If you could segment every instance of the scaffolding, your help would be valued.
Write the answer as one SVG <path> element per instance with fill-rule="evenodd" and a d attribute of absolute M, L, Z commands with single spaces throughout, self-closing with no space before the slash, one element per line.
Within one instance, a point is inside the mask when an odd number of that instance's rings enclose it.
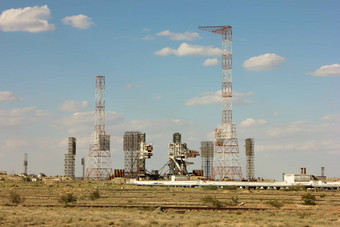
<path fill-rule="evenodd" d="M 247 138 L 245 141 L 246 160 L 246 174 L 247 180 L 255 180 L 255 173 L 254 156 L 254 139 L 252 138 Z"/>
<path fill-rule="evenodd" d="M 67 177 L 75 178 L 75 164 L 76 146 L 76 138 L 72 137 L 69 137 L 68 140 L 68 152 L 69 153 L 65 154 L 65 164 L 64 175 Z"/>
<path fill-rule="evenodd" d="M 221 92 L 222 108 L 222 122 L 215 130 L 215 150 L 212 175 L 212 178 L 216 180 L 222 180 L 226 179 L 231 180 L 242 180 L 242 172 L 240 164 L 238 141 L 236 133 L 236 128 L 232 121 L 232 26 L 200 26 L 199 29 L 211 32 L 215 34 L 222 35 L 222 88 Z"/>
<path fill-rule="evenodd" d="M 187 159 L 190 158 L 196 158 L 194 157 L 201 155 L 196 151 L 187 149 L 187 144 L 181 142 L 181 134 L 177 132 L 173 134 L 173 143 L 170 143 L 168 147 L 169 147 L 169 155 L 168 153 L 169 159 L 168 165 L 169 167 L 169 174 L 172 175 L 188 175 L 187 166 L 194 163 L 188 162 Z"/>
<path fill-rule="evenodd" d="M 96 76 L 96 89 L 95 102 L 96 106 L 95 113 L 95 129 L 92 134 L 87 161 L 86 169 L 85 178 L 88 179 L 92 178 L 102 180 L 110 178 L 112 175 L 112 165 L 110 147 L 110 135 L 106 134 L 105 127 L 105 76 Z"/>
<path fill-rule="evenodd" d="M 204 177 L 210 179 L 212 174 L 213 163 L 214 151 L 214 146 L 213 141 L 205 141 L 201 142 L 201 151 L 202 163 L 201 163 Z"/>
<path fill-rule="evenodd" d="M 129 131 L 124 133 L 124 140 L 123 144 L 124 156 L 124 176 L 130 178 L 145 177 L 146 173 L 145 160 L 151 158 L 153 149 L 152 143 L 146 145 L 146 134 L 138 131 Z"/>

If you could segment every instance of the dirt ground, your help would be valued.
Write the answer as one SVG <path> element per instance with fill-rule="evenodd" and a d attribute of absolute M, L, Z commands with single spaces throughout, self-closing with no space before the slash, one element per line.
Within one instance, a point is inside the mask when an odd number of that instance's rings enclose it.
<path fill-rule="evenodd" d="M 340 191 L 307 191 L 315 197 L 316 205 L 304 205 L 301 196 L 307 194 L 306 190 L 289 191 L 277 190 L 258 190 L 202 188 L 156 187 L 119 185 L 108 182 L 81 181 L 71 182 L 60 182 L 47 185 L 41 182 L 0 182 L 0 226 L 7 226 L 109 226 L 237 226 L 340 226 Z M 71 202 L 61 201 L 63 196 L 70 195 L 75 201 Z M 20 201 L 13 200 L 14 195 L 19 195 Z M 217 201 L 217 203 L 211 203 L 206 201 Z"/>

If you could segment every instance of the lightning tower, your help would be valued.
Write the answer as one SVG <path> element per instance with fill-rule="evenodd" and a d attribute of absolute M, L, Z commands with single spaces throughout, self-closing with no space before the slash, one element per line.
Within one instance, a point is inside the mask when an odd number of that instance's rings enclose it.
<path fill-rule="evenodd" d="M 105 131 L 105 76 L 96 76 L 96 91 L 95 102 L 96 106 L 95 115 L 95 129 L 92 135 L 89 150 L 87 161 L 87 165 L 85 177 L 87 179 L 93 178 L 98 179 L 105 179 L 109 178 L 112 173 L 112 165 L 110 149 L 110 135 L 107 135 Z"/>
<path fill-rule="evenodd" d="M 212 178 L 216 180 L 228 179 L 233 180 L 242 180 L 242 172 L 240 164 L 238 141 L 236 133 L 236 128 L 232 121 L 232 26 L 199 26 L 198 29 L 208 31 L 222 36 L 222 91 L 221 93 L 223 102 L 222 111 L 222 123 L 215 130 L 215 145 Z"/>

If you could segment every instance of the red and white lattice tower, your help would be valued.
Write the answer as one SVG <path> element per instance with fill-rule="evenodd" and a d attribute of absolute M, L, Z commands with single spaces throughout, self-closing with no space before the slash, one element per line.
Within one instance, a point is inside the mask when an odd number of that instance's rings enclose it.
<path fill-rule="evenodd" d="M 95 129 L 92 134 L 87 161 L 87 166 L 85 176 L 86 179 L 94 178 L 97 179 L 105 179 L 109 178 L 112 173 L 112 165 L 110 149 L 110 135 L 107 135 L 105 131 L 105 76 L 96 76 L 96 91 L 95 102 L 96 106 L 95 115 Z"/>
<path fill-rule="evenodd" d="M 216 180 L 228 179 L 235 180 L 242 180 L 242 172 L 240 164 L 238 141 L 236 133 L 236 128 L 232 121 L 232 26 L 201 26 L 197 29 L 208 31 L 217 34 L 222 35 L 222 98 L 223 102 L 222 113 L 222 123 L 215 130 L 215 145 L 212 178 Z"/>

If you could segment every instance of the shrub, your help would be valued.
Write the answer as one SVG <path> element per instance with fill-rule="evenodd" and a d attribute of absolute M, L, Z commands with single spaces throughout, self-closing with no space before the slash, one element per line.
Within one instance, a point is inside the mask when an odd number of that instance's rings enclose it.
<path fill-rule="evenodd" d="M 303 199 L 303 204 L 306 205 L 316 205 L 315 199 L 316 201 L 315 195 L 309 194 L 311 193 L 307 193 L 301 196 L 302 201 Z"/>
<path fill-rule="evenodd" d="M 208 186 L 203 186 L 203 190 L 218 190 L 218 186 L 212 185 L 206 185 Z"/>
<path fill-rule="evenodd" d="M 280 201 L 276 199 L 275 200 L 271 200 L 266 202 L 266 204 L 268 204 L 278 209 L 280 209 L 284 204 L 284 202 L 282 201 Z"/>
<path fill-rule="evenodd" d="M 323 194 L 320 194 L 320 198 L 324 198 L 326 196 L 323 192 Z"/>
<path fill-rule="evenodd" d="M 283 189 L 286 191 L 303 191 L 307 188 L 303 185 L 293 185 L 291 186 L 287 189 Z"/>
<path fill-rule="evenodd" d="M 96 190 L 90 193 L 90 199 L 93 200 L 100 198 L 100 193 L 98 189 L 96 189 Z"/>
<path fill-rule="evenodd" d="M 16 204 L 18 204 L 24 201 L 19 194 L 15 191 L 11 191 L 10 194 L 9 198 L 11 203 Z"/>
<path fill-rule="evenodd" d="M 218 199 L 214 198 L 211 196 L 206 196 L 201 199 L 203 203 L 214 207 L 219 208 L 223 207 L 224 204 L 220 201 Z"/>
<path fill-rule="evenodd" d="M 237 190 L 237 186 L 223 186 L 223 190 Z"/>
<path fill-rule="evenodd" d="M 73 193 L 68 193 L 61 195 L 59 199 L 59 202 L 67 204 L 67 203 L 72 202 L 76 202 L 77 200 L 76 196 L 73 195 Z"/>
<path fill-rule="evenodd" d="M 239 204 L 239 200 L 237 196 L 232 196 L 231 199 L 230 203 L 227 205 L 233 206 L 237 206 Z"/>

